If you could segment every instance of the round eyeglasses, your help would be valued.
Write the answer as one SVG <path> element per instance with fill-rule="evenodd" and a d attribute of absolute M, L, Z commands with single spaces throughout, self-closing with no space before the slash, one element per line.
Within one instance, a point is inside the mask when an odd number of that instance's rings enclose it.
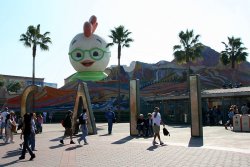
<path fill-rule="evenodd" d="M 80 61 L 84 59 L 86 52 L 90 55 L 91 58 L 95 60 L 99 60 L 102 59 L 105 53 L 111 53 L 109 52 L 108 52 L 102 49 L 98 48 L 93 48 L 89 50 L 82 50 L 77 48 L 75 49 L 71 52 L 69 54 L 74 61 Z"/>

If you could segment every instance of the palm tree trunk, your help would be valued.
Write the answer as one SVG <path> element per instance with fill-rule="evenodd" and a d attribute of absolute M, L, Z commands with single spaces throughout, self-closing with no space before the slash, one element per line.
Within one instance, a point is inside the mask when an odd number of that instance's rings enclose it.
<path fill-rule="evenodd" d="M 120 105 L 120 82 L 121 84 L 120 77 L 120 64 L 121 50 L 121 46 L 122 45 L 118 44 L 118 99 L 117 97 L 118 104 L 117 108 L 118 112 L 118 120 L 119 122 L 121 118 Z"/>
<path fill-rule="evenodd" d="M 232 57 L 232 65 L 231 63 L 232 67 L 231 68 L 233 69 L 232 82 L 232 84 L 237 81 L 234 79 L 236 79 L 235 76 L 235 59 L 233 55 Z"/>
<path fill-rule="evenodd" d="M 32 74 L 32 84 L 34 87 L 35 83 L 35 63 L 36 49 L 36 45 L 34 45 L 32 49 L 33 65 Z"/>
<path fill-rule="evenodd" d="M 35 57 L 33 55 L 33 62 L 32 75 L 32 85 L 35 85 Z"/>
<path fill-rule="evenodd" d="M 36 49 L 36 45 L 34 45 L 33 48 L 32 56 L 33 58 L 33 62 L 32 77 L 32 86 L 36 85 L 35 84 L 35 63 Z M 32 112 L 35 112 L 35 92 L 33 92 L 32 95 Z"/>

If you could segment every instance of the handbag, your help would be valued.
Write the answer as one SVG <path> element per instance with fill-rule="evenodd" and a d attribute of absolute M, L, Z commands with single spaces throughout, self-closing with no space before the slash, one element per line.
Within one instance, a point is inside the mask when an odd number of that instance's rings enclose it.
<path fill-rule="evenodd" d="M 163 130 L 164 137 L 165 136 L 170 136 L 170 133 L 164 125 Z"/>
<path fill-rule="evenodd" d="M 15 133 L 17 132 L 16 127 L 17 129 L 16 124 L 12 123 L 14 124 L 11 124 L 11 131 Z"/>

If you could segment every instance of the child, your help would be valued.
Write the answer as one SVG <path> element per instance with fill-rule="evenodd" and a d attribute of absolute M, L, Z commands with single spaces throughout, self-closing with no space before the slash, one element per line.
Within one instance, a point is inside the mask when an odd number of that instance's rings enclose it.
<path fill-rule="evenodd" d="M 140 136 L 144 136 L 145 135 L 144 132 L 144 126 L 145 120 L 143 114 L 140 114 L 138 119 L 137 122 L 137 126 L 138 134 L 139 138 Z"/>
<path fill-rule="evenodd" d="M 151 136 L 149 137 L 153 136 L 153 127 L 152 118 L 152 114 L 150 113 L 148 113 L 148 117 L 145 121 L 145 125 L 146 135 L 147 137 Z"/>

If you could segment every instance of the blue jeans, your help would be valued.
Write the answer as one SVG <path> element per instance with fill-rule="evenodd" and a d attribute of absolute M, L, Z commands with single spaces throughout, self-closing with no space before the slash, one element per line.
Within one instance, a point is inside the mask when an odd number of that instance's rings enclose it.
<path fill-rule="evenodd" d="M 111 134 L 112 133 L 113 119 L 108 119 L 108 133 Z"/>
<path fill-rule="evenodd" d="M 30 135 L 24 134 L 24 139 L 22 152 L 21 156 L 24 157 L 25 157 L 26 151 L 27 149 L 30 155 L 34 155 L 32 151 L 28 145 L 29 145 Z"/>
<path fill-rule="evenodd" d="M 87 143 L 86 137 L 88 133 L 87 125 L 85 124 L 83 124 L 81 125 L 82 135 L 79 140 L 82 141 L 80 140 L 84 140 L 85 143 Z"/>
<path fill-rule="evenodd" d="M 31 146 L 31 150 L 34 151 L 35 149 L 35 133 L 32 132 L 30 135 L 29 140 L 29 145 Z"/>

